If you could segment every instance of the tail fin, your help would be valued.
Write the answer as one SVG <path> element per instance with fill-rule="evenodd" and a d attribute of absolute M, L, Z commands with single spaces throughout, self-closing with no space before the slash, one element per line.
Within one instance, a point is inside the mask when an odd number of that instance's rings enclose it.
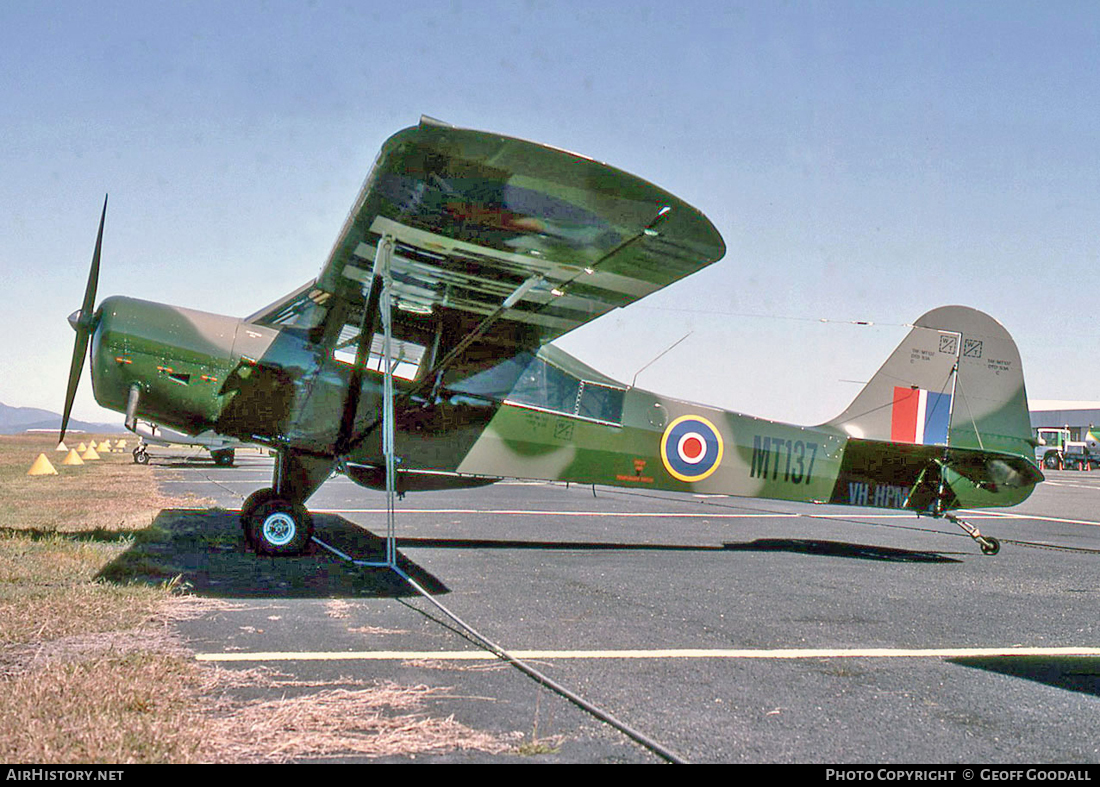
<path fill-rule="evenodd" d="M 1021 362 L 1015 342 L 1001 324 L 982 312 L 962 306 L 947 306 L 930 311 L 916 321 L 911 332 L 842 414 L 828 423 L 857 439 L 944 446 L 1018 455 L 1034 461 L 1031 427 Z"/>

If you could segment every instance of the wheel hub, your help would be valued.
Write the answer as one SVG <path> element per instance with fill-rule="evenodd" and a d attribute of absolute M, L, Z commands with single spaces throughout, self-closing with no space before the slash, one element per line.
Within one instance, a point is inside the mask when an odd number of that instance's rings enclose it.
<path fill-rule="evenodd" d="M 283 512 L 276 512 L 266 516 L 262 526 L 263 537 L 274 546 L 284 546 L 294 539 L 296 531 L 296 524 L 293 517 Z"/>

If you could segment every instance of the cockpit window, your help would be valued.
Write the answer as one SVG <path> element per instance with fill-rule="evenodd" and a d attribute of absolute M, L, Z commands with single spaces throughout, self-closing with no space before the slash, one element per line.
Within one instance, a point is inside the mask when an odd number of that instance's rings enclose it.
<path fill-rule="evenodd" d="M 505 401 L 510 404 L 562 414 L 615 425 L 621 424 L 625 389 L 581 379 L 539 357 L 534 357 Z"/>
<path fill-rule="evenodd" d="M 311 329 L 321 324 L 326 311 L 325 304 L 330 297 L 328 293 L 318 289 L 313 289 L 299 297 L 271 315 L 268 324 L 275 326 L 287 326 L 307 329 Z"/>
<path fill-rule="evenodd" d="M 580 393 L 577 402 L 577 416 L 600 421 L 615 423 L 621 423 L 624 397 L 625 393 L 623 389 L 613 387 L 582 380 Z"/>
<path fill-rule="evenodd" d="M 330 294 L 316 287 L 306 287 L 294 293 L 284 301 L 272 305 L 247 320 L 255 323 L 275 327 L 287 326 L 309 330 L 321 325 L 324 319 Z"/>
<path fill-rule="evenodd" d="M 528 366 L 507 398 L 510 403 L 526 404 L 556 412 L 574 414 L 581 386 L 580 380 L 536 356 Z"/>

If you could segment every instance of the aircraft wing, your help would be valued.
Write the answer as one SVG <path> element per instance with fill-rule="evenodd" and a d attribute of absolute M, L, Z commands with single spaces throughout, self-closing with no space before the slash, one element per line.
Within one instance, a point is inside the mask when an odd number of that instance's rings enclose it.
<path fill-rule="evenodd" d="M 520 344 L 543 344 L 615 308 L 625 306 L 720 259 L 726 251 L 721 236 L 704 214 L 667 192 L 633 175 L 569 152 L 491 133 L 455 128 L 425 118 L 416 126 L 400 131 L 385 142 L 318 279 L 318 288 L 356 301 L 371 278 L 376 247 L 384 233 L 396 239 L 392 267 L 397 308 L 414 315 L 452 309 L 475 321 L 509 303 L 493 330 L 524 337 Z"/>

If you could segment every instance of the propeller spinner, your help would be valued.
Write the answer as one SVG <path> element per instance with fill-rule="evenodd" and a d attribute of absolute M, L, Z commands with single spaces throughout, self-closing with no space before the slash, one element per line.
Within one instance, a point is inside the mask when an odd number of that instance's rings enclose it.
<path fill-rule="evenodd" d="M 90 338 L 95 327 L 95 302 L 99 271 L 103 233 L 107 203 L 107 196 L 105 196 L 92 262 L 81 308 L 69 316 L 68 321 L 75 331 L 76 335 L 71 363 L 60 434 L 60 439 L 63 440 L 79 383 Z"/>

